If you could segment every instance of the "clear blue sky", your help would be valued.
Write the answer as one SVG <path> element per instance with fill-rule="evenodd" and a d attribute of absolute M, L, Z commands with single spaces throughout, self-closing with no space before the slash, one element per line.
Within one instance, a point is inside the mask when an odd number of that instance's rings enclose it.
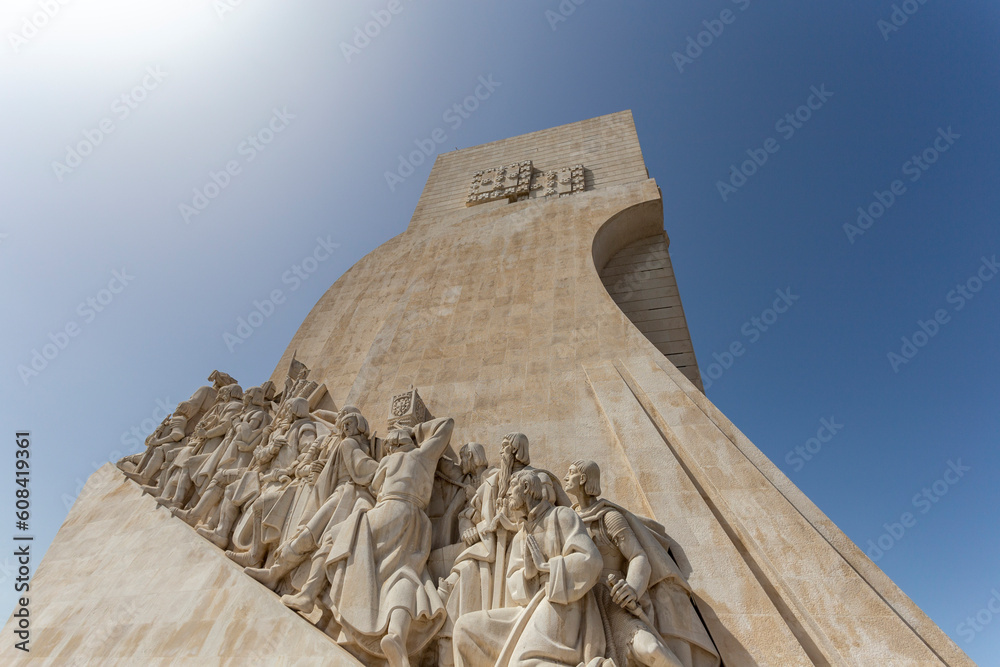
<path fill-rule="evenodd" d="M 905 3 L 915 13 L 893 15 L 893 2 L 718 0 L 695 3 L 565 1 L 549 0 L 461 3 L 401 1 L 369 41 L 344 49 L 389 2 L 206 0 L 98 0 L 70 3 L 33 31 L 36 1 L 10 0 L 0 10 L 0 284 L 5 322 L 0 361 L 4 471 L 0 475 L 0 514 L 13 534 L 13 433 L 32 431 L 32 527 L 39 551 L 51 541 L 82 481 L 102 462 L 128 451 L 130 429 L 152 425 L 160 402 L 175 405 L 217 367 L 250 384 L 266 377 L 311 306 L 335 279 L 364 254 L 404 230 L 429 171 L 430 159 L 390 190 L 385 175 L 438 127 L 448 138 L 436 150 L 451 150 L 631 108 L 650 174 L 662 188 L 672 255 L 702 371 L 738 340 L 746 351 L 713 379 L 707 395 L 853 539 L 865 549 L 908 511 L 913 519 L 877 564 L 980 664 L 1000 664 L 1000 618 L 972 630 L 966 625 L 1000 589 L 998 502 L 1000 278 L 978 283 L 999 251 L 1000 5 L 985 1 Z M 223 336 L 276 288 L 286 298 L 245 342 L 227 346 Z M 444 113 L 474 91 L 481 75 L 500 84 L 467 119 Z M 285 273 L 313 252 L 319 237 L 340 245 L 304 280 Z M 66 344 L 37 376 L 19 372 L 51 338 Z M 796 459 L 825 419 L 843 425 L 831 439 Z M 0 558 L 0 596 L 12 607 L 11 558 Z M 766 312 L 781 289 L 799 297 L 777 320 Z M 752 174 L 724 191 L 734 165 Z M 859 206 L 880 215 L 856 230 Z M 970 468 L 942 483 L 950 462 Z M 267 145 L 246 142 L 261 131 Z"/>

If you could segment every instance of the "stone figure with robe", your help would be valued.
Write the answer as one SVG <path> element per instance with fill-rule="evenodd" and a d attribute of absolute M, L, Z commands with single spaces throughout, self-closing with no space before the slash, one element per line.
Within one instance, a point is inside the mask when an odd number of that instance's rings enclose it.
<path fill-rule="evenodd" d="M 156 480 L 177 451 L 186 444 L 186 440 L 191 436 L 200 418 L 215 405 L 218 398 L 218 391 L 225 386 L 237 384 L 236 380 L 226 373 L 216 370 L 207 377 L 214 384 L 198 388 L 189 399 L 180 403 L 172 414 L 168 415 L 145 441 L 146 449 L 143 453 L 123 458 L 117 465 L 128 477 L 143 486 L 149 485 Z"/>
<path fill-rule="evenodd" d="M 639 665 L 645 667 L 720 667 L 719 655 L 691 600 L 691 590 L 669 552 L 670 544 L 662 526 L 652 520 L 639 517 L 600 497 L 600 468 L 594 461 L 578 460 L 571 465 L 564 480 L 566 491 L 577 500 L 575 506 L 602 556 L 603 564 L 602 578 L 594 589 L 606 629 L 607 657 L 614 659 L 618 666 Z"/>
<path fill-rule="evenodd" d="M 511 556 L 506 572 L 505 583 L 514 606 L 466 613 L 456 621 L 453 638 L 454 662 L 460 667 L 576 667 L 580 665 L 604 665 L 605 637 L 601 614 L 592 590 L 599 580 L 603 567 L 601 555 L 578 514 L 569 507 L 553 505 L 545 486 L 542 472 L 523 469 L 511 478 L 508 494 L 508 511 L 521 526 L 510 543 Z"/>
<path fill-rule="evenodd" d="M 467 547 L 457 558 L 449 576 L 441 582 L 441 591 L 447 599 L 448 621 L 440 634 L 445 643 L 451 635 L 451 627 L 458 618 L 473 611 L 511 606 L 513 602 L 509 597 L 504 575 L 511 556 L 510 545 L 513 526 L 505 513 L 504 502 L 512 475 L 522 470 L 537 470 L 530 465 L 529 440 L 523 433 L 510 433 L 505 436 L 501 445 L 499 468 L 485 477 L 471 503 L 478 509 L 479 522 L 464 532 L 462 538 Z M 543 488 L 553 504 L 569 507 L 570 503 L 557 477 L 545 470 L 538 470 Z"/>
<path fill-rule="evenodd" d="M 269 471 L 260 477 L 260 494 L 249 504 L 244 503 L 243 513 L 233 532 L 232 539 L 235 548 L 227 552 L 227 556 L 242 566 L 257 566 L 262 563 L 269 552 L 278 547 L 286 533 L 286 525 L 295 522 L 295 515 L 304 506 L 300 503 L 307 492 L 306 488 L 312 473 L 312 466 L 320 448 L 318 422 L 310 416 L 308 401 L 304 398 L 292 398 L 287 401 L 288 410 L 287 427 L 271 435 L 271 446 L 278 449 Z"/>
<path fill-rule="evenodd" d="M 253 461 L 253 452 L 262 442 L 272 418 L 268 411 L 267 391 L 263 385 L 246 390 L 243 399 L 243 410 L 234 420 L 220 446 L 209 460 L 200 467 L 194 479 L 195 484 L 201 490 L 195 503 L 188 502 L 189 507 L 172 509 L 173 514 L 195 527 L 207 523 L 212 523 L 213 528 L 217 520 L 218 509 L 227 488 L 244 474 Z"/>
<path fill-rule="evenodd" d="M 453 419 L 443 418 L 392 431 L 383 442 L 385 452 L 373 479 L 372 488 L 377 494 L 375 507 L 356 511 L 337 527 L 326 563 L 326 570 L 330 585 L 327 604 L 348 640 L 347 646 L 361 655 L 386 660 L 391 667 L 410 667 L 410 657 L 419 653 L 429 644 L 445 620 L 445 608 L 426 568 L 432 540 L 431 523 L 425 511 L 432 493 L 438 461 L 448 446 L 454 426 Z"/>
<path fill-rule="evenodd" d="M 237 383 L 222 387 L 219 391 L 216 403 L 199 421 L 192 435 L 184 446 L 178 450 L 172 458 L 168 457 L 168 461 L 156 487 L 148 486 L 143 489 L 156 497 L 157 502 L 168 507 L 183 506 L 195 490 L 192 478 L 195 472 L 217 449 L 232 423 L 242 410 L 243 390 Z"/>
<path fill-rule="evenodd" d="M 315 485 L 317 496 L 327 498 L 318 509 L 300 523 L 296 531 L 276 552 L 274 561 L 268 568 L 247 568 L 246 573 L 274 591 L 283 578 L 290 577 L 289 587 L 296 593 L 283 595 L 282 601 L 291 608 L 306 612 L 310 612 L 327 582 L 325 564 L 332 542 L 331 531 L 354 512 L 372 508 L 376 502 L 369 488 L 379 465 L 371 456 L 372 448 L 367 420 L 354 408 L 346 407 L 336 420 L 336 429 L 339 437 L 328 453 Z M 300 574 L 301 581 L 295 581 L 296 568 L 308 560 L 311 566 Z"/>

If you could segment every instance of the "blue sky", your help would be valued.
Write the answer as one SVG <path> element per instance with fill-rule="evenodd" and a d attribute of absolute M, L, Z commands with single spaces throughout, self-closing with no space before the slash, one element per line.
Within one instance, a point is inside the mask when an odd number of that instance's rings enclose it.
<path fill-rule="evenodd" d="M 581 2 L 429 3 L 354 2 L 235 0 L 94 0 L 67 4 L 43 21 L 37 1 L 10 0 L 0 10 L 0 200 L 0 294 L 7 319 L 0 360 L 3 437 L 11 469 L 15 430 L 32 431 L 32 526 L 38 552 L 51 541 L 82 481 L 102 462 L 131 450 L 130 429 L 152 425 L 160 402 L 175 405 L 217 367 L 250 384 L 266 377 L 309 309 L 335 279 L 364 254 L 405 229 L 433 160 L 390 188 L 384 174 L 440 127 L 447 137 L 436 149 L 451 150 L 631 108 L 649 171 L 664 191 L 665 228 L 702 372 L 721 356 L 707 395 L 857 543 L 890 545 L 876 561 L 979 664 L 1000 664 L 1000 619 L 966 626 L 1000 588 L 998 506 L 1000 279 L 985 280 L 999 251 L 1000 5 L 986 1 L 905 3 L 880 2 Z M 227 345 L 225 335 L 277 288 L 284 299 L 245 342 Z M 476 89 L 480 76 L 497 83 L 490 97 L 464 119 L 444 114 Z M 18 372 L 52 339 L 66 343 L 36 376 Z M 0 559 L 0 596 L 13 606 L 11 560 Z M 299 278 L 293 268 L 322 245 L 335 248 Z M 0 483 L 0 516 L 13 517 L 13 483 Z M 777 318 L 768 314 L 779 289 L 799 299 Z M 374 13 L 386 23 L 367 42 L 354 40 Z M 843 426 L 827 442 L 812 441 L 824 420 Z M 908 511 L 913 518 L 898 541 L 885 532 Z M 854 231 L 861 207 L 880 215 Z M 746 350 L 730 364 L 723 354 L 736 341 Z M 94 144 L 87 156 L 66 154 L 81 142 Z"/>

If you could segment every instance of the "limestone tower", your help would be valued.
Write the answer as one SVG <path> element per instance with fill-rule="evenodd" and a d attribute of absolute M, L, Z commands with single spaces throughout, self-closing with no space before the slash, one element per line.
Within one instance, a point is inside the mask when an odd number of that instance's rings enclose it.
<path fill-rule="evenodd" d="M 280 388 L 294 356 L 327 391 L 319 408 L 356 407 L 384 435 L 393 398 L 415 386 L 431 414 L 454 419 L 452 443 L 483 442 L 493 463 L 505 435 L 520 431 L 531 441 L 531 464 L 560 476 L 578 459 L 599 463 L 603 495 L 626 509 L 661 523 L 694 603 L 725 667 L 752 665 L 973 665 L 960 649 L 705 397 L 670 258 L 661 191 L 647 172 L 631 115 L 627 111 L 439 155 L 406 231 L 362 258 L 332 286 L 307 316 L 270 378 Z M 208 664 L 247 655 L 295 664 L 324 656 L 333 664 L 354 664 L 351 657 L 177 520 L 112 470 L 98 473 L 61 530 L 33 581 L 38 611 L 36 634 L 40 655 L 131 658 L 139 654 Z M 95 642 L 87 639 L 94 613 L 117 604 L 135 611 Z M 87 582 L 119 580 L 116 592 Z"/>

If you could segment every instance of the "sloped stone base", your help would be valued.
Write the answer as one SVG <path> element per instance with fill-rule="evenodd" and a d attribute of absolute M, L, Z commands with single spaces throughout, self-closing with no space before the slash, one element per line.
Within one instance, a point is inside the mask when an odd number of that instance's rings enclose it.
<path fill-rule="evenodd" d="M 316 628 L 283 605 L 278 597 L 248 577 L 220 551 L 145 495 L 109 463 L 92 475 L 46 554 L 30 584 L 31 644 L 27 655 L 8 646 L 0 662 L 6 665 L 268 665 L 360 665 L 357 661 Z M 14 622 L 10 618 L 3 630 L 4 637 L 13 637 Z"/>

